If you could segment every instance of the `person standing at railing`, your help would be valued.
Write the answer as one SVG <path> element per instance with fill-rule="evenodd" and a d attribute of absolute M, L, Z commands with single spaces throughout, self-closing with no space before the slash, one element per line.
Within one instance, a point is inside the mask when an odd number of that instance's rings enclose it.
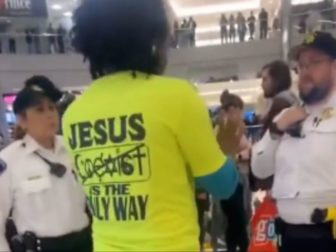
<path fill-rule="evenodd" d="M 189 34 L 189 30 L 188 23 L 187 19 L 183 19 L 180 30 L 180 36 L 181 44 L 180 42 L 181 47 L 189 47 L 190 45 Z"/>
<path fill-rule="evenodd" d="M 221 42 L 223 45 L 225 40 L 225 43 L 228 43 L 228 31 L 227 27 L 228 25 L 228 21 L 225 14 L 222 14 L 220 20 L 221 39 Z"/>
<path fill-rule="evenodd" d="M 298 32 L 301 34 L 305 34 L 307 30 L 307 22 L 306 24 L 307 17 L 304 15 L 300 17 L 299 24 L 298 23 L 299 28 Z"/>
<path fill-rule="evenodd" d="M 65 52 L 65 44 L 64 42 L 66 34 L 66 29 L 62 26 L 64 25 L 60 25 L 58 29 L 57 30 L 57 40 L 59 52 L 60 54 L 64 54 Z"/>
<path fill-rule="evenodd" d="M 179 24 L 179 23 L 176 19 L 174 22 L 174 32 L 172 40 L 172 44 L 173 48 L 178 48 L 179 44 L 179 31 L 180 33 L 179 27 L 180 29 Z"/>
<path fill-rule="evenodd" d="M 236 22 L 235 18 L 233 14 L 231 14 L 229 20 L 229 34 L 230 42 L 233 43 L 235 42 L 236 38 Z"/>
<path fill-rule="evenodd" d="M 16 41 L 15 37 L 11 36 L 8 41 L 9 45 L 9 53 L 12 54 L 16 54 Z"/>
<path fill-rule="evenodd" d="M 33 38 L 31 32 L 31 31 L 28 27 L 25 31 L 25 39 L 27 47 L 28 54 L 32 54 L 33 50 L 33 44 L 32 46 Z"/>
<path fill-rule="evenodd" d="M 184 18 L 182 21 L 181 25 L 181 29 L 187 29 L 188 23 L 187 19 Z"/>
<path fill-rule="evenodd" d="M 41 53 L 41 49 L 40 36 L 41 36 L 39 27 L 36 27 L 32 29 L 31 32 L 33 38 L 33 42 L 35 51 L 36 54 L 40 54 Z"/>
<path fill-rule="evenodd" d="M 244 42 L 245 41 L 246 31 L 247 30 L 246 25 L 246 20 L 242 13 L 240 12 L 239 11 L 237 18 L 238 29 L 239 39 L 240 42 Z"/>
<path fill-rule="evenodd" d="M 250 17 L 248 19 L 248 21 L 247 19 L 249 29 L 250 37 L 249 39 L 252 40 L 254 39 L 255 30 L 256 18 L 253 11 L 251 11 Z"/>
<path fill-rule="evenodd" d="M 52 24 L 50 23 L 48 28 L 47 31 L 48 37 L 48 41 L 49 53 L 51 54 L 56 52 L 56 33 L 55 29 L 54 29 Z"/>
<path fill-rule="evenodd" d="M 197 24 L 195 20 L 194 21 L 193 17 L 190 17 L 188 23 L 188 27 L 189 37 L 189 41 L 191 46 L 194 47 L 196 42 L 196 34 Z"/>
<path fill-rule="evenodd" d="M 268 33 L 269 16 L 268 13 L 263 7 L 259 15 L 260 32 L 260 39 L 267 39 Z"/>

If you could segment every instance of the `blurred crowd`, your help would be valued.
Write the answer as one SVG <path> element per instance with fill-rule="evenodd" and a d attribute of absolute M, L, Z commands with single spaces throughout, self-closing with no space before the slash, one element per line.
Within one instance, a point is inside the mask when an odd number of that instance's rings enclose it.
<path fill-rule="evenodd" d="M 8 53 L 13 54 L 20 53 L 37 54 L 54 53 L 63 54 L 72 51 L 71 38 L 71 34 L 62 24 L 56 27 L 50 23 L 47 28 L 43 31 L 38 27 L 28 28 L 22 31 L 18 31 L 7 33 L 3 33 L 0 39 L 0 53 Z M 244 42 L 259 39 L 261 40 L 269 38 L 273 34 L 281 30 L 281 21 L 278 15 L 273 16 L 263 7 L 258 14 L 252 10 L 248 16 L 241 12 L 220 15 L 218 25 L 219 36 L 221 44 Z M 327 9 L 322 12 L 317 10 L 313 10 L 293 16 L 293 21 L 297 24 L 293 27 L 300 33 L 305 33 L 330 27 L 334 27 L 334 9 Z M 177 48 L 196 47 L 199 37 L 202 33 L 195 17 L 190 17 L 174 21 L 174 30 L 171 42 L 171 47 Z M 18 49 L 22 41 L 23 37 L 25 46 L 23 51 Z"/>
<path fill-rule="evenodd" d="M 219 21 L 219 33 L 222 44 L 242 42 L 257 39 L 256 34 L 259 34 L 258 39 L 267 39 L 269 36 L 269 31 L 275 32 L 280 30 L 280 21 L 278 17 L 274 17 L 271 21 L 268 13 L 263 7 L 257 17 L 252 10 L 247 18 L 241 11 L 235 15 L 233 13 L 228 16 L 225 14 L 221 14 Z M 196 44 L 198 25 L 194 17 L 189 17 L 189 19 L 183 19 L 182 22 L 175 20 L 174 25 L 174 34 L 172 42 L 172 47 L 176 48 L 187 47 L 194 47 Z M 257 27 L 259 27 L 259 31 L 257 32 Z"/>
<path fill-rule="evenodd" d="M 240 11 L 236 17 L 232 14 L 228 17 L 223 13 L 220 19 L 221 39 L 222 44 L 227 43 L 232 43 L 237 42 L 237 37 L 239 42 L 243 42 L 247 40 L 254 40 L 256 37 L 256 25 L 257 19 L 259 22 L 259 33 L 260 39 L 267 39 L 269 30 L 269 15 L 267 11 L 263 8 L 260 12 L 258 18 L 258 20 L 253 11 L 251 11 L 250 16 L 246 18 Z M 276 17 L 273 22 L 272 30 L 276 31 L 280 29 L 279 19 Z"/>
<path fill-rule="evenodd" d="M 3 34 L 0 38 L 0 53 L 4 53 L 15 54 L 19 53 L 38 54 L 64 54 L 69 51 L 69 47 L 68 42 L 70 34 L 63 25 L 59 25 L 56 29 L 50 22 L 46 30 L 42 31 L 39 27 L 27 28 L 23 31 L 18 31 L 14 33 L 9 33 Z M 19 52 L 19 47 L 23 47 L 21 46 L 25 47 L 20 49 L 24 50 Z"/>

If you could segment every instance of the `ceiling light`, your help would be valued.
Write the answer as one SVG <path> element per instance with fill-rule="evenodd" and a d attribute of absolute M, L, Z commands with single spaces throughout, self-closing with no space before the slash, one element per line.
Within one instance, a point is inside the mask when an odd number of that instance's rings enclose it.
<path fill-rule="evenodd" d="M 73 13 L 71 12 L 65 12 L 63 15 L 66 17 L 72 17 L 73 15 Z"/>
<path fill-rule="evenodd" d="M 54 10 L 61 10 L 63 7 L 62 6 L 58 4 L 55 4 L 50 7 Z"/>
<path fill-rule="evenodd" d="M 242 1 L 238 1 L 234 3 L 217 4 L 209 5 L 205 5 L 198 7 L 189 7 L 185 8 L 181 7 L 174 1 L 170 1 L 171 6 L 175 13 L 177 17 L 193 16 L 215 14 L 229 12 L 233 12 L 249 10 L 254 9 L 259 9 L 261 6 L 261 0 L 246 0 Z"/>

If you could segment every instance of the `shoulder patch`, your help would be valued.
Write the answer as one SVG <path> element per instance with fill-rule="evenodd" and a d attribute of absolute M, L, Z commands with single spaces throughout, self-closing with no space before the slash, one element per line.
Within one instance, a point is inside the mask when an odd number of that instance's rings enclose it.
<path fill-rule="evenodd" d="M 0 176 L 6 171 L 7 167 L 7 166 L 6 162 L 1 159 L 0 160 Z"/>

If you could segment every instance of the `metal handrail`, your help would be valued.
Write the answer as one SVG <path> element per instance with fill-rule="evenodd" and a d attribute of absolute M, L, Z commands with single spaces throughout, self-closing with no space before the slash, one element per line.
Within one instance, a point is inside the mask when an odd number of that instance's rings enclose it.
<path fill-rule="evenodd" d="M 336 7 L 331 7 L 333 8 L 327 8 L 319 10 L 312 10 L 314 11 L 318 11 L 320 13 L 329 12 L 327 11 L 332 11 L 336 10 Z M 306 15 L 309 15 L 311 12 L 311 10 L 308 11 L 300 13 L 290 15 L 293 17 L 298 17 Z"/>

